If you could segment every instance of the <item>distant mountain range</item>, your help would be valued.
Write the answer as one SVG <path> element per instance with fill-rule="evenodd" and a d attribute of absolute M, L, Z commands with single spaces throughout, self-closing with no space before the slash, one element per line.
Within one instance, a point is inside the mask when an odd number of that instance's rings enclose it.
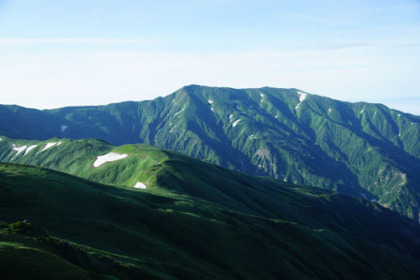
<path fill-rule="evenodd" d="M 115 147 L 103 141 L 91 139 L 86 140 L 52 139 L 43 141 L 11 139 L 1 136 L 0 149 L 1 160 L 13 163 L 0 163 L 0 272 L 3 279 L 280 279 L 418 279 L 420 275 L 420 225 L 411 220 L 368 200 L 353 198 L 317 188 L 294 185 L 267 177 L 254 177 L 233 171 L 174 152 L 142 144 Z M 78 177 L 51 170 L 60 170 Z M 33 165 L 48 167 L 44 169 Z"/>
<path fill-rule="evenodd" d="M 51 110 L 37 110 L 14 106 L 0 106 L 0 134 L 11 138 L 44 140 L 54 137 L 76 139 L 93 138 L 102 139 L 116 145 L 131 143 L 144 143 L 184 153 L 190 156 L 212 162 L 228 168 L 254 175 L 270 176 L 285 182 L 314 186 L 377 202 L 419 222 L 420 193 L 420 117 L 393 110 L 378 104 L 343 102 L 311 94 L 295 89 L 280 89 L 270 88 L 248 89 L 215 88 L 192 85 L 185 87 L 168 96 L 150 101 L 117 103 L 104 106 L 70 107 Z"/>

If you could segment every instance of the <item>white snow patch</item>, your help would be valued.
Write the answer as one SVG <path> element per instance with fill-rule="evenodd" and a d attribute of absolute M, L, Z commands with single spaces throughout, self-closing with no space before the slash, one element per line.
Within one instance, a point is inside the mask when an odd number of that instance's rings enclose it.
<path fill-rule="evenodd" d="M 401 114 L 396 115 L 399 117 L 401 117 Z"/>
<path fill-rule="evenodd" d="M 61 145 L 63 143 L 61 141 L 57 143 L 57 146 Z"/>
<path fill-rule="evenodd" d="M 57 145 L 58 142 L 50 142 L 52 143 L 47 143 L 46 146 L 39 152 L 42 152 L 56 145 Z"/>
<path fill-rule="evenodd" d="M 276 116 L 274 117 L 277 119 L 280 117 Z"/>
<path fill-rule="evenodd" d="M 212 102 L 214 101 L 209 99 L 208 102 L 210 104 L 214 103 Z"/>
<path fill-rule="evenodd" d="M 175 116 L 179 114 L 185 110 L 186 109 L 183 109 L 178 112 L 173 115 Z"/>
<path fill-rule="evenodd" d="M 253 134 L 248 137 L 250 140 L 254 139 L 254 134 Z"/>
<path fill-rule="evenodd" d="M 360 112 L 361 115 L 364 111 L 364 107 Z"/>
<path fill-rule="evenodd" d="M 110 152 L 110 153 L 100 156 L 98 156 L 96 160 L 93 164 L 94 167 L 98 167 L 102 165 L 107 162 L 110 162 L 120 160 L 125 158 L 129 155 L 127 154 L 119 154 L 114 152 Z"/>
<path fill-rule="evenodd" d="M 69 127 L 67 125 L 61 125 L 61 132 L 63 132 Z"/>
<path fill-rule="evenodd" d="M 25 156 L 32 150 L 36 147 L 38 146 L 36 145 L 32 145 L 28 147 L 27 148 L 25 152 L 24 155 Z"/>
<path fill-rule="evenodd" d="M 240 119 L 239 119 L 235 121 L 232 125 L 234 127 L 242 120 Z"/>
<path fill-rule="evenodd" d="M 14 144 L 11 145 L 13 146 L 12 150 L 17 151 L 17 152 L 13 158 L 11 159 L 13 159 L 21 153 L 26 150 L 27 146 L 25 145 L 21 147 L 18 147 Z"/>
<path fill-rule="evenodd" d="M 260 93 L 261 98 L 264 98 L 264 94 Z"/>
<path fill-rule="evenodd" d="M 330 107 L 328 110 L 328 113 L 331 113 L 332 111 L 332 109 Z"/>
<path fill-rule="evenodd" d="M 147 187 L 144 183 L 140 182 L 137 182 L 134 186 L 134 188 L 141 189 L 146 189 Z"/>
<path fill-rule="evenodd" d="M 302 92 L 298 92 L 299 96 L 299 101 L 302 102 L 306 99 L 307 95 L 307 94 Z"/>
<path fill-rule="evenodd" d="M 233 115 L 234 114 L 230 114 L 229 116 L 229 120 L 232 121 Z"/>
<path fill-rule="evenodd" d="M 0 141 L 2 141 L 2 138 L 0 138 Z"/>
<path fill-rule="evenodd" d="M 212 107 L 211 110 L 212 111 L 214 112 L 214 109 Z"/>
<path fill-rule="evenodd" d="M 301 103 L 306 99 L 307 95 L 307 94 L 301 92 L 297 92 L 299 96 L 299 100 L 300 102 L 296 105 L 295 110 L 297 110 L 300 106 Z"/>

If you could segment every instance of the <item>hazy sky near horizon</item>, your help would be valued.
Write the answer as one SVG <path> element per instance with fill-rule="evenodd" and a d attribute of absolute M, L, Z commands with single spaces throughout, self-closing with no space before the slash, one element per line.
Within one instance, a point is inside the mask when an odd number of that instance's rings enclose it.
<path fill-rule="evenodd" d="M 194 84 L 240 88 L 261 87 L 297 88 L 312 93 L 347 101 L 365 101 L 385 104 L 389 107 L 420 115 L 420 0 L 304 0 L 298 1 L 266 0 L 156 0 L 152 1 L 96 0 L 0 0 L 0 104 L 14 104 L 41 109 L 77 105 L 94 105 L 131 100 L 138 101 L 168 95 L 184 85 Z"/>

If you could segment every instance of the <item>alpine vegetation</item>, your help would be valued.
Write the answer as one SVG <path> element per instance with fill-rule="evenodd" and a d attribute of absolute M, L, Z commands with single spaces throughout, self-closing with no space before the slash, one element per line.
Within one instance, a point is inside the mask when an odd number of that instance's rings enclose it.
<path fill-rule="evenodd" d="M 248 89 L 216 88 L 192 85 L 185 87 L 165 97 L 148 101 L 119 103 L 101 106 L 71 107 L 41 111 L 15 106 L 0 106 L 0 113 L 5 121 L 0 122 L 0 134 L 12 138 L 46 140 L 53 137 L 77 139 L 92 138 L 102 139 L 116 145 L 135 143 L 144 143 L 176 151 L 251 175 L 268 176 L 290 183 L 308 185 L 336 191 L 351 196 L 377 202 L 419 222 L 420 197 L 419 193 L 420 179 L 420 117 L 393 110 L 379 104 L 343 102 L 315 95 L 296 89 L 280 89 L 270 88 Z M 58 139 L 43 147 L 58 149 Z M 14 161 L 23 154 L 16 151 Z M 24 149 L 21 145 L 15 149 Z"/>

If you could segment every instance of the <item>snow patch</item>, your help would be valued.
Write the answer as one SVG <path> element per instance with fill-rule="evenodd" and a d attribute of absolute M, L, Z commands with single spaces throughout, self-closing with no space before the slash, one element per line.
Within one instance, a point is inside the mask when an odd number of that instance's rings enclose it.
<path fill-rule="evenodd" d="M 361 115 L 364 111 L 364 107 L 360 112 Z"/>
<path fill-rule="evenodd" d="M 0 142 L 1 141 L 4 139 L 0 138 Z"/>
<path fill-rule="evenodd" d="M 125 158 L 129 155 L 127 154 L 119 154 L 114 152 L 110 152 L 110 153 L 101 156 L 97 156 L 97 158 L 95 162 L 93 164 L 94 167 L 98 167 L 102 165 L 107 162 L 110 162 L 120 160 Z"/>
<path fill-rule="evenodd" d="M 302 102 L 306 99 L 307 95 L 307 94 L 302 92 L 298 92 L 299 96 L 299 101 Z"/>
<path fill-rule="evenodd" d="M 399 117 L 401 117 L 401 114 L 396 115 Z"/>
<path fill-rule="evenodd" d="M 25 156 L 32 150 L 38 146 L 36 145 L 32 145 L 28 147 L 25 152 L 24 155 Z"/>
<path fill-rule="evenodd" d="M 264 98 L 264 94 L 260 93 L 261 98 Z"/>
<path fill-rule="evenodd" d="M 300 106 L 301 103 L 306 99 L 307 95 L 306 93 L 301 92 L 297 92 L 299 96 L 299 103 L 296 105 L 295 110 L 297 110 Z"/>
<path fill-rule="evenodd" d="M 60 142 L 50 142 L 52 143 L 47 143 L 46 146 L 39 152 L 42 152 L 56 145 L 58 145 L 56 144 Z"/>
<path fill-rule="evenodd" d="M 328 110 L 328 113 L 331 113 L 332 111 L 332 109 L 330 107 Z"/>
<path fill-rule="evenodd" d="M 134 186 L 134 188 L 141 189 L 146 189 L 147 187 L 144 183 L 140 182 L 137 182 Z"/>
<path fill-rule="evenodd" d="M 239 119 L 235 121 L 232 125 L 234 127 L 242 120 L 240 119 Z"/>
<path fill-rule="evenodd" d="M 26 150 L 27 146 L 25 145 L 21 147 L 18 147 L 14 144 L 12 144 L 12 148 L 13 146 L 12 150 L 17 151 L 17 152 L 13 158 L 11 159 L 13 159 L 19 155 L 21 153 Z"/>
<path fill-rule="evenodd" d="M 57 146 L 61 145 L 63 143 L 61 141 L 57 143 Z"/>
<path fill-rule="evenodd" d="M 214 110 L 215 109 L 211 108 L 211 111 L 214 112 Z"/>
<path fill-rule="evenodd" d="M 69 126 L 63 125 L 61 125 L 61 132 L 63 133 L 68 127 Z"/>
<path fill-rule="evenodd" d="M 208 102 L 209 104 L 213 104 L 213 100 L 210 100 L 209 98 Z"/>
<path fill-rule="evenodd" d="M 175 116 L 179 114 L 185 110 L 186 109 L 183 109 L 178 112 L 173 115 Z"/>
<path fill-rule="evenodd" d="M 233 115 L 234 114 L 230 114 L 229 116 L 229 120 L 232 121 Z"/>

